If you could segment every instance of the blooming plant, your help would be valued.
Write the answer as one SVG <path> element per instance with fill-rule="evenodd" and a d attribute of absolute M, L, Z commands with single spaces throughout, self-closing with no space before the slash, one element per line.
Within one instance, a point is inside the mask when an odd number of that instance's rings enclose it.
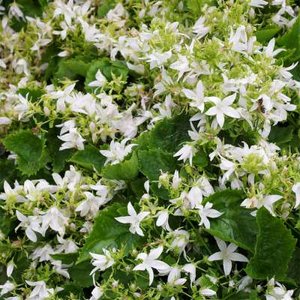
<path fill-rule="evenodd" d="M 70 299 L 143 299 L 147 300 L 216 299 L 238 300 L 243 299 L 300 299 L 300 64 L 300 2 L 295 0 L 56 0 L 0 0 L 0 272 L 0 299 L 17 300 Z"/>

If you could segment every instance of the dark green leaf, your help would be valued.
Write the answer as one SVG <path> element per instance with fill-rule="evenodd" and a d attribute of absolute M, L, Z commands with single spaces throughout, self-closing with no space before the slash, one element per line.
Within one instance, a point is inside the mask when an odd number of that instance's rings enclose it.
<path fill-rule="evenodd" d="M 292 236 L 291 231 L 287 229 L 282 220 L 272 216 L 265 208 L 258 209 L 257 216 L 258 234 L 255 249 L 254 257 L 252 258 L 247 266 L 246 271 L 248 275 L 255 279 L 263 279 L 265 280 L 274 277 L 278 280 L 282 280 L 286 279 L 289 262 L 295 249 L 296 239 Z"/>
<path fill-rule="evenodd" d="M 268 42 L 269 41 L 279 32 L 281 28 L 278 26 L 274 24 L 274 25 L 262 29 L 257 31 L 255 34 L 258 41 L 258 42 L 263 43 L 263 44 Z"/>
<path fill-rule="evenodd" d="M 157 180 L 160 175 L 161 175 L 161 171 L 163 172 L 167 172 L 167 171 L 172 173 L 176 170 L 176 166 L 177 160 L 171 155 L 158 149 L 155 150 L 153 149 L 149 150 L 139 150 L 138 153 L 139 168 L 140 170 L 148 179 L 153 180 Z"/>
<path fill-rule="evenodd" d="M 283 127 L 274 126 L 271 131 L 269 137 L 270 142 L 275 143 L 279 146 L 283 146 L 282 145 L 290 142 L 293 138 L 293 126 Z"/>
<path fill-rule="evenodd" d="M 190 140 L 188 133 L 189 128 L 190 130 L 189 116 L 185 114 L 181 114 L 171 118 L 166 118 L 156 124 L 152 130 L 141 135 L 136 141 L 140 149 L 160 149 L 166 152 L 174 154 L 177 150 L 181 148 L 184 142 Z"/>
<path fill-rule="evenodd" d="M 90 170 L 94 170 L 94 167 L 99 173 L 104 165 L 106 158 L 100 154 L 99 150 L 94 146 L 92 145 L 87 145 L 84 150 L 80 151 L 78 151 L 70 158 L 70 162 L 72 162 Z"/>
<path fill-rule="evenodd" d="M 234 190 L 224 190 L 216 193 L 205 199 L 213 204 L 213 208 L 214 208 L 223 213 L 218 219 L 210 219 L 211 227 L 207 231 L 211 234 L 225 241 L 232 242 L 244 249 L 254 252 L 254 248 L 257 234 L 257 225 L 254 217 L 250 215 L 250 211 L 240 206 L 240 205 L 243 200 L 243 195 L 240 191 Z"/>
<path fill-rule="evenodd" d="M 59 130 L 54 127 L 48 130 L 47 139 L 47 147 L 52 163 L 54 173 L 55 172 L 61 172 L 65 167 L 66 162 L 68 161 L 74 151 L 73 149 L 59 150 L 60 146 L 61 146 L 61 142 L 57 137 L 59 134 Z"/>
<path fill-rule="evenodd" d="M 125 245 L 125 253 L 127 253 L 141 242 L 141 237 L 136 234 L 131 234 L 129 231 L 128 225 L 122 224 L 115 220 L 115 217 L 127 215 L 127 207 L 125 204 L 115 203 L 100 212 L 98 216 L 96 217 L 92 231 L 88 237 L 81 251 L 78 259 L 78 263 L 86 260 L 91 258 L 88 252 L 102 253 L 103 249 L 112 248 L 114 247 L 119 248 Z"/>
<path fill-rule="evenodd" d="M 300 283 L 300 248 L 297 247 L 290 261 L 288 269 L 287 277 L 288 279 L 292 279 L 299 287 Z"/>
<path fill-rule="evenodd" d="M 110 179 L 123 180 L 131 180 L 137 177 L 139 170 L 138 163 L 138 159 L 135 151 L 133 153 L 130 159 L 125 160 L 117 164 L 113 165 L 108 165 L 104 167 L 103 166 L 102 173 L 103 177 Z"/>

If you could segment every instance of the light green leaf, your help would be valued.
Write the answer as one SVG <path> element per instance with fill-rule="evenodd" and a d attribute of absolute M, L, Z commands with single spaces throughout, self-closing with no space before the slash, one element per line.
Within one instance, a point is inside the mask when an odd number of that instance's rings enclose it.
<path fill-rule="evenodd" d="M 281 219 L 272 216 L 264 207 L 258 210 L 256 218 L 258 227 L 258 234 L 255 249 L 255 254 L 247 266 L 246 271 L 248 275 L 255 279 L 261 279 L 265 280 L 275 276 L 276 280 L 282 280 L 286 279 L 288 269 L 288 265 L 295 249 L 296 240 L 291 233 L 286 227 Z"/>

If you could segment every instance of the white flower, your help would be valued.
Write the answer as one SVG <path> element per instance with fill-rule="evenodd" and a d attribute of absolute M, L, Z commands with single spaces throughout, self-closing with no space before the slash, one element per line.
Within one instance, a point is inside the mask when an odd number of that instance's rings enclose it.
<path fill-rule="evenodd" d="M 294 290 L 287 290 L 286 287 L 278 282 L 275 282 L 275 281 L 273 277 L 268 283 L 268 289 L 266 295 L 266 300 L 292 300 L 294 299 L 292 296 L 294 292 Z"/>
<path fill-rule="evenodd" d="M 140 227 L 140 224 L 143 219 L 151 213 L 149 212 L 139 212 L 141 213 L 137 214 L 134 208 L 131 203 L 132 202 L 129 202 L 127 207 L 129 216 L 118 217 L 114 218 L 119 222 L 125 224 L 130 224 L 130 226 L 129 231 L 134 234 L 136 233 L 141 236 L 145 236 L 144 235 Z"/>
<path fill-rule="evenodd" d="M 178 71 L 179 72 L 178 77 L 178 81 L 183 75 L 183 74 L 189 71 L 190 71 L 189 62 L 186 56 L 180 55 L 179 53 L 178 58 L 178 60 L 170 65 L 170 68 Z"/>
<path fill-rule="evenodd" d="M 68 225 L 68 218 L 64 216 L 60 210 L 56 207 L 51 207 L 42 217 L 42 225 L 43 231 L 46 231 L 49 227 L 53 230 L 57 232 L 62 236 L 64 235 L 65 231 L 65 226 Z"/>
<path fill-rule="evenodd" d="M 254 7 L 263 8 L 264 6 L 268 4 L 268 2 L 263 0 L 251 0 L 249 4 L 250 6 Z"/>
<path fill-rule="evenodd" d="M 171 242 L 170 248 L 181 253 L 185 251 L 185 248 L 189 242 L 190 235 L 189 235 L 188 231 L 179 229 L 177 229 L 172 232 L 171 231 L 171 236 L 173 239 L 172 244 Z"/>
<path fill-rule="evenodd" d="M 224 123 L 224 115 L 231 116 L 229 117 L 235 118 L 239 118 L 240 116 L 237 110 L 231 107 L 231 106 L 234 101 L 236 97 L 236 93 L 227 97 L 222 100 L 220 98 L 216 97 L 208 97 L 207 99 L 211 100 L 211 101 L 216 105 L 207 110 L 205 114 L 211 116 L 216 116 L 217 123 L 218 123 L 221 128 L 223 127 Z"/>
<path fill-rule="evenodd" d="M 183 89 L 182 91 L 188 99 L 192 100 L 192 102 L 190 102 L 190 106 L 192 107 L 196 107 L 198 109 L 202 112 L 204 111 L 204 89 L 203 85 L 201 81 L 200 80 L 197 84 L 196 88 L 195 90 Z"/>
<path fill-rule="evenodd" d="M 91 296 L 90 300 L 97 300 L 101 298 L 103 296 L 104 292 L 102 288 L 101 287 L 95 286 L 92 292 L 92 298 Z"/>
<path fill-rule="evenodd" d="M 212 208 L 213 203 L 208 202 L 204 205 L 206 206 L 200 205 L 197 207 L 201 221 L 199 225 L 202 226 L 200 225 L 204 224 L 205 228 L 210 228 L 210 223 L 208 219 L 209 218 L 217 218 L 224 214 Z"/>
<path fill-rule="evenodd" d="M 168 284 L 175 286 L 180 285 L 181 285 L 185 284 L 186 280 L 185 278 L 181 278 L 181 271 L 179 267 L 171 267 L 168 276 L 167 280 Z"/>
<path fill-rule="evenodd" d="M 193 33 L 197 34 L 198 37 L 201 38 L 205 36 L 209 31 L 209 27 L 208 27 L 204 25 L 205 21 L 205 19 L 204 17 L 200 17 L 196 22 L 193 27 Z"/>
<path fill-rule="evenodd" d="M 102 271 L 106 270 L 107 269 L 112 266 L 115 262 L 111 255 L 110 251 L 103 249 L 103 251 L 104 255 L 102 255 L 94 253 L 90 253 L 93 259 L 92 261 L 92 265 L 96 267 L 91 271 L 90 275 L 94 274 L 97 270 Z"/>
<path fill-rule="evenodd" d="M 39 262 L 48 261 L 52 259 L 51 255 L 54 254 L 55 254 L 55 252 L 51 246 L 52 245 L 46 244 L 45 246 L 36 248 L 29 257 L 33 260 L 38 260 Z"/>
<path fill-rule="evenodd" d="M 100 70 L 98 70 L 95 77 L 96 77 L 96 80 L 89 83 L 88 86 L 91 87 L 102 87 L 106 84 L 107 80 L 105 76 L 104 76 Z"/>
<path fill-rule="evenodd" d="M 300 204 L 300 182 L 299 182 L 295 184 L 294 184 L 292 188 L 292 190 L 295 194 L 296 198 L 296 200 L 294 208 L 297 208 Z"/>
<path fill-rule="evenodd" d="M 167 60 L 171 58 L 172 54 L 172 52 L 170 49 L 169 51 L 162 53 L 155 52 L 150 54 L 146 56 L 146 61 L 150 63 L 150 69 L 154 69 L 153 68 L 162 66 L 163 64 L 167 62 Z"/>
<path fill-rule="evenodd" d="M 190 145 L 186 144 L 177 152 L 172 156 L 176 157 L 179 156 L 178 160 L 183 160 L 185 162 L 188 158 L 189 160 L 190 165 L 192 165 L 192 161 L 193 157 L 196 152 L 196 150 L 193 145 Z"/>
<path fill-rule="evenodd" d="M 221 251 L 217 252 L 210 256 L 208 258 L 209 261 L 223 260 L 223 267 L 225 276 L 229 275 L 231 271 L 232 267 L 232 261 L 247 262 L 248 262 L 248 260 L 244 255 L 234 252 L 238 248 L 235 244 L 231 243 L 230 243 L 228 247 L 227 246 L 225 242 L 217 238 L 216 237 L 216 241 L 220 250 Z"/>
<path fill-rule="evenodd" d="M 152 283 L 154 278 L 154 273 L 152 269 L 156 269 L 159 273 L 166 274 L 168 274 L 170 270 L 170 266 L 164 262 L 156 259 L 162 254 L 163 250 L 163 246 L 158 246 L 160 247 L 150 250 L 149 254 L 143 253 L 138 254 L 137 258 L 135 259 L 139 259 L 143 262 L 134 267 L 133 271 L 138 271 L 138 270 L 142 271 L 147 270 L 147 271 L 149 275 L 149 287 Z"/>
<path fill-rule="evenodd" d="M 196 207 L 197 207 L 202 203 L 203 195 L 201 189 L 197 186 L 195 186 L 191 188 L 187 195 L 187 199 L 189 200 L 190 208 L 193 209 Z"/>
<path fill-rule="evenodd" d="M 109 199 L 107 199 L 104 197 L 100 196 L 96 196 L 89 192 L 84 192 L 85 197 L 86 195 L 86 200 L 81 202 L 77 207 L 75 211 L 78 212 L 80 212 L 80 216 L 83 217 L 88 216 L 95 217 L 99 210 L 99 207 L 103 205 L 109 201 Z"/>
<path fill-rule="evenodd" d="M 32 242 L 36 242 L 37 240 L 36 232 L 38 232 L 42 234 L 44 233 L 40 225 L 41 219 L 40 221 L 40 217 L 36 216 L 31 216 L 27 217 L 18 211 L 16 211 L 16 215 L 19 221 L 21 221 L 21 223 L 17 226 L 15 230 L 17 231 L 19 227 L 27 228 L 25 230 L 26 235 Z"/>
<path fill-rule="evenodd" d="M 173 231 L 172 230 L 170 227 L 168 222 L 169 214 L 168 210 L 161 210 L 163 211 L 159 211 L 156 216 L 158 217 L 156 222 L 156 226 L 160 227 L 160 226 L 165 229 L 169 231 Z"/>
<path fill-rule="evenodd" d="M 42 300 L 48 298 L 52 293 L 53 295 L 54 291 L 53 289 L 47 289 L 46 284 L 44 281 L 39 281 L 35 282 L 29 281 L 26 280 L 26 282 L 29 286 L 34 287 L 34 288 L 31 293 L 27 299 L 30 300 Z"/>
<path fill-rule="evenodd" d="M 207 297 L 211 297 L 216 295 L 216 292 L 214 290 L 207 288 L 200 288 L 200 294 Z"/>
<path fill-rule="evenodd" d="M 190 279 L 191 283 L 195 282 L 196 278 L 196 268 L 195 264 L 191 263 L 190 263 L 188 264 L 187 264 L 182 267 L 182 271 L 186 272 L 184 273 L 189 273 L 190 277 Z"/>
<path fill-rule="evenodd" d="M 273 210 L 273 204 L 283 198 L 279 195 L 271 195 L 263 196 L 261 195 L 257 197 L 255 196 L 254 196 L 250 198 L 246 198 L 241 204 L 241 206 L 248 208 L 255 208 L 260 209 L 258 208 L 265 207 L 274 217 L 275 215 L 275 214 Z M 254 214 L 255 215 L 256 211 Z"/>
<path fill-rule="evenodd" d="M 111 141 L 109 150 L 100 150 L 100 152 L 103 156 L 107 157 L 107 159 L 105 163 L 105 165 L 110 162 L 112 163 L 110 164 L 116 164 L 123 160 L 132 150 L 133 147 L 137 145 L 135 144 L 124 145 L 127 143 L 128 139 L 123 139 L 121 142 L 121 143 L 113 141 Z"/>
<path fill-rule="evenodd" d="M 278 54 L 283 51 L 286 51 L 283 49 L 278 49 L 274 50 L 275 44 L 275 38 L 274 38 L 270 40 L 267 46 L 266 48 L 265 46 L 265 55 L 268 57 L 274 57 Z"/>
<path fill-rule="evenodd" d="M 15 284 L 9 281 L 7 281 L 2 285 L 0 285 L 0 287 L 1 291 L 0 296 L 4 296 L 3 295 L 12 291 L 15 289 Z"/>
<path fill-rule="evenodd" d="M 6 273 L 7 277 L 11 277 L 12 274 L 15 266 L 13 260 L 11 260 L 7 265 L 7 269 Z"/>
<path fill-rule="evenodd" d="M 58 137 L 58 138 L 65 142 L 60 146 L 59 150 L 61 151 L 67 149 L 78 148 L 76 149 L 83 150 L 84 148 L 84 143 L 82 143 L 86 140 L 78 133 L 77 128 L 72 128 L 68 131 L 70 132 Z"/>

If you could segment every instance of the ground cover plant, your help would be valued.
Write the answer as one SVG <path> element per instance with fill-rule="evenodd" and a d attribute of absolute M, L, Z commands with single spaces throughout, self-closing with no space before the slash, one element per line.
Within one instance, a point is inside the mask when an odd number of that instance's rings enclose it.
<path fill-rule="evenodd" d="M 160 1 L 142 0 L 54 0 L 0 0 L 0 299 L 92 299 L 203 299 L 252 300 L 300 299 L 300 104 L 300 32 L 299 1 L 285 0 L 164 0 Z"/>

